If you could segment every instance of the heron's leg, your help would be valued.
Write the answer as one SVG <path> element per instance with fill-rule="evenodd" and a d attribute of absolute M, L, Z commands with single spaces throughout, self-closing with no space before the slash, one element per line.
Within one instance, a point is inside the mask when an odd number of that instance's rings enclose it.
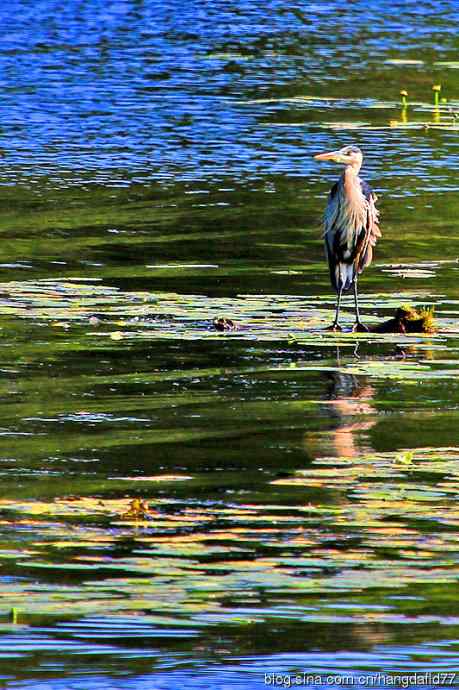
<path fill-rule="evenodd" d="M 359 310 L 358 297 L 358 281 L 356 276 L 354 283 L 354 291 L 355 311 L 356 323 L 361 323 Z"/>
<path fill-rule="evenodd" d="M 339 321 L 340 305 L 343 289 L 344 288 L 340 287 L 337 294 L 336 310 L 335 314 L 335 318 L 333 323 L 329 330 L 335 331 L 339 331 L 342 330 Z"/>
<path fill-rule="evenodd" d="M 353 330 L 360 331 L 368 331 L 368 329 L 362 322 L 360 318 L 359 308 L 358 301 L 358 282 L 356 277 L 354 281 L 354 291 L 355 309 L 355 313 L 356 321 L 354 325 Z"/>

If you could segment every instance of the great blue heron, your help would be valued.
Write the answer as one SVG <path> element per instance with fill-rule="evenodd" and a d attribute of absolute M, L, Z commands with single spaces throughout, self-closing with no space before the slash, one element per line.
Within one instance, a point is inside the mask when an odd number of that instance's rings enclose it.
<path fill-rule="evenodd" d="M 381 234 L 378 223 L 379 214 L 375 205 L 376 197 L 367 183 L 360 179 L 359 174 L 363 159 L 362 151 L 356 146 L 351 145 L 332 152 L 315 155 L 315 160 L 324 160 L 344 164 L 345 168 L 337 183 L 334 184 L 330 192 L 324 216 L 324 232 L 325 246 L 330 272 L 331 283 L 337 294 L 335 318 L 331 330 L 342 330 L 339 321 L 340 303 L 343 292 L 353 289 L 354 293 L 356 322 L 353 330 L 368 330 L 360 320 L 357 283 L 359 274 L 372 262 L 373 248 Z"/>

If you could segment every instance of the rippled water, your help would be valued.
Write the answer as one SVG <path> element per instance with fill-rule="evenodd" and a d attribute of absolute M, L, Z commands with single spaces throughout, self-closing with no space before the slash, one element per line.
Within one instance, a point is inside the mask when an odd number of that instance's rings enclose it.
<path fill-rule="evenodd" d="M 457 2 L 398 2 L 383 10 L 379 2 L 151 2 L 38 2 L 0 7 L 1 150 L 0 363 L 0 678 L 6 688 L 60 689 L 268 687 L 265 674 L 315 673 L 330 687 L 330 676 L 351 675 L 354 685 L 367 687 L 376 674 L 450 673 L 458 669 L 459 368 L 458 124 Z M 364 174 L 378 192 L 384 236 L 374 263 L 362 280 L 362 311 L 369 324 L 391 315 L 399 304 L 435 305 L 438 332 L 431 336 L 325 334 L 333 309 L 319 225 L 326 194 L 338 171 L 313 161 L 312 154 L 352 142 L 365 151 Z M 216 317 L 234 319 L 238 329 L 220 334 L 211 324 Z M 432 85 L 438 82 L 447 101 L 433 106 Z M 399 90 L 409 90 L 409 109 L 400 107 Z M 347 299 L 344 322 L 353 322 Z"/>

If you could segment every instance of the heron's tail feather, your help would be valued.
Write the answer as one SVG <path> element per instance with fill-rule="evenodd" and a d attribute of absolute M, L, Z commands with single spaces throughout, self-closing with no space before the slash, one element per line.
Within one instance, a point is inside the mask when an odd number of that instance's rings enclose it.
<path fill-rule="evenodd" d="M 352 264 L 340 262 L 336 264 L 334 274 L 334 286 L 337 292 L 341 291 L 345 291 L 349 290 L 352 286 L 355 278 L 355 267 L 353 263 Z"/>

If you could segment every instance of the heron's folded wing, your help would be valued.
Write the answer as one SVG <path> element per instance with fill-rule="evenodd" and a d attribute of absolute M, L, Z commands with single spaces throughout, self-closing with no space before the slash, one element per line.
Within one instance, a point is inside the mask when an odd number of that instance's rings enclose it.
<path fill-rule="evenodd" d="M 333 186 L 329 194 L 326 207 L 323 221 L 323 225 L 326 257 L 328 262 L 330 273 L 330 278 L 333 288 L 337 290 L 337 277 L 336 272 L 337 260 L 335 250 L 336 234 L 337 222 L 340 210 L 339 186 L 337 182 Z"/>
<path fill-rule="evenodd" d="M 362 272 L 365 267 L 371 264 L 373 256 L 373 248 L 382 234 L 379 227 L 379 213 L 375 204 L 376 196 L 372 191 L 369 185 L 361 180 L 362 192 L 367 200 L 367 208 L 366 223 L 360 234 L 356 249 L 356 262 L 358 273 Z"/>
<path fill-rule="evenodd" d="M 331 189 L 329 194 L 325 211 L 323 223 L 324 229 L 324 235 L 334 230 L 339 213 L 340 205 L 338 183 L 335 183 Z"/>

